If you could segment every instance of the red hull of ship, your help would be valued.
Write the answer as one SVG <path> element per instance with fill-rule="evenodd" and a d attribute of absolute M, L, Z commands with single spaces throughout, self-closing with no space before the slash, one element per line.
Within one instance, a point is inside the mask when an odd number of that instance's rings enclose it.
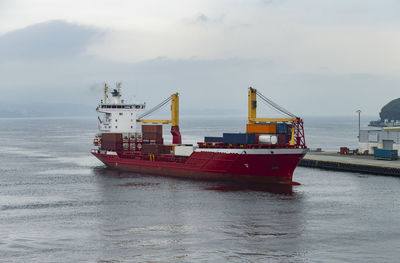
<path fill-rule="evenodd" d="M 134 155 L 129 158 L 97 152 L 92 152 L 99 160 L 109 167 L 125 171 L 147 174 L 151 174 L 202 180 L 211 180 L 232 181 L 250 183 L 268 183 L 293 184 L 292 179 L 293 173 L 299 161 L 301 160 L 305 153 L 305 149 L 292 149 L 294 152 L 286 152 L 278 154 L 244 154 L 205 152 L 194 152 L 183 162 L 166 161 L 158 160 L 153 161 L 135 157 Z"/>

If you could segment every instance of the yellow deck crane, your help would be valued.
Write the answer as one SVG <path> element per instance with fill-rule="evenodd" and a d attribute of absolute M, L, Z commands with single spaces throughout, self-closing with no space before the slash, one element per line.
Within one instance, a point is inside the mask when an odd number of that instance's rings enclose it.
<path fill-rule="evenodd" d="M 255 89 L 254 90 L 251 86 L 248 91 L 248 124 L 267 123 L 265 122 L 274 123 L 280 122 L 285 123 L 290 122 L 292 123 L 291 128 L 291 139 L 289 143 L 291 145 L 304 146 L 305 148 L 305 143 L 303 126 L 303 122 L 301 119 L 267 98 Z M 256 114 L 257 106 L 257 96 L 264 102 L 276 109 L 278 111 L 288 116 L 288 118 L 257 118 L 257 112 Z"/>
<path fill-rule="evenodd" d="M 182 143 L 181 136 L 179 128 L 179 95 L 178 93 L 174 93 L 169 97 L 159 104 L 153 108 L 141 115 L 137 118 L 137 122 L 145 123 L 158 124 L 167 124 L 171 123 L 171 133 L 173 137 L 173 144 L 180 144 Z M 169 120 L 147 120 L 141 119 L 149 115 L 162 107 L 168 103 L 169 102 L 171 102 L 171 119 Z"/>

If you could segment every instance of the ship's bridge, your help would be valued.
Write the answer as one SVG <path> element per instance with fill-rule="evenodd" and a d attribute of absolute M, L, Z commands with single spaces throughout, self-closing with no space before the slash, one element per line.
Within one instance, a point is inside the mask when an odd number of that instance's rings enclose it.
<path fill-rule="evenodd" d="M 115 89 L 111 92 L 112 96 L 112 100 L 108 98 L 108 88 L 105 84 L 104 96 L 104 100 L 102 100 L 96 109 L 97 112 L 104 114 L 104 115 L 98 117 L 99 123 L 99 130 L 103 133 L 107 132 L 114 133 L 129 133 L 136 132 L 136 123 L 137 115 L 145 111 L 146 103 L 125 103 L 124 100 L 121 100 L 120 86 L 121 85 L 117 84 L 117 89 Z"/>
<path fill-rule="evenodd" d="M 145 104 L 110 104 L 103 104 L 103 103 L 98 106 L 97 111 L 100 111 L 102 109 L 143 109 L 145 108 Z"/>

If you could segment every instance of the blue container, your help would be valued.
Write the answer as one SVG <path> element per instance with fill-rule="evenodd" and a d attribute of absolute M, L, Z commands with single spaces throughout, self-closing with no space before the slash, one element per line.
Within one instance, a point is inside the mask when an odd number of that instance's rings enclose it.
<path fill-rule="evenodd" d="M 255 134 L 247 133 L 223 133 L 223 142 L 229 144 L 255 144 Z"/>
<path fill-rule="evenodd" d="M 204 142 L 208 143 L 211 142 L 223 142 L 223 137 L 211 137 L 207 136 L 209 137 L 204 137 Z"/>
<path fill-rule="evenodd" d="M 223 133 L 223 142 L 229 144 L 246 144 L 247 142 L 247 134 L 245 133 Z"/>
<path fill-rule="evenodd" d="M 375 149 L 374 152 L 374 157 L 375 159 L 390 160 L 397 160 L 398 158 L 398 151 L 396 150 L 379 149 Z"/>
<path fill-rule="evenodd" d="M 288 132 L 288 127 L 287 123 L 277 123 L 276 126 L 276 130 L 277 134 L 287 134 Z"/>
<path fill-rule="evenodd" d="M 254 133 L 247 133 L 247 144 L 256 144 L 256 134 Z"/>

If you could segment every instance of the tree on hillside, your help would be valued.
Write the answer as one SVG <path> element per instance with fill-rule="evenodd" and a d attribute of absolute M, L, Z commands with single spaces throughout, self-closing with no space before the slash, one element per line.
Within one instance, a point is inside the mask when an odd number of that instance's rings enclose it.
<path fill-rule="evenodd" d="M 382 108 L 380 114 L 379 113 L 382 122 L 383 121 L 386 119 L 391 120 L 400 120 L 400 98 L 398 98 L 391 101 Z"/>

